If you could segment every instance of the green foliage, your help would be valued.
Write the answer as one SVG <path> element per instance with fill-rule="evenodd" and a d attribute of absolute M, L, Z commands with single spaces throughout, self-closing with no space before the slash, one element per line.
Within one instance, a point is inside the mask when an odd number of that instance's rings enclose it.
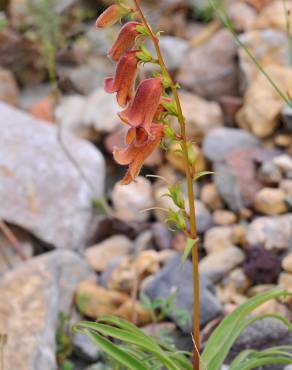
<path fill-rule="evenodd" d="M 185 208 L 185 204 L 184 197 L 182 191 L 182 187 L 181 182 L 178 182 L 174 185 L 170 185 L 168 188 L 169 193 L 163 195 L 163 196 L 167 196 L 171 198 L 176 206 L 179 208 L 184 210 Z"/>
<path fill-rule="evenodd" d="M 175 211 L 171 209 L 168 209 L 168 213 L 166 221 L 166 223 L 170 225 L 174 225 L 177 229 L 182 230 L 186 230 L 187 228 L 185 220 L 184 212 L 181 210 Z"/>
<path fill-rule="evenodd" d="M 212 20 L 214 17 L 215 12 L 212 6 L 208 4 L 209 5 L 207 5 L 203 7 L 195 8 L 195 13 L 197 20 L 204 22 L 208 22 Z"/>
<path fill-rule="evenodd" d="M 108 355 L 117 361 L 127 369 L 138 370 L 151 370 L 160 369 L 163 367 L 167 370 L 191 370 L 192 367 L 188 359 L 189 354 L 177 351 L 174 347 L 156 340 L 147 335 L 141 330 L 134 325 L 118 318 L 109 316 L 105 316 L 96 323 L 86 322 L 82 322 L 76 325 L 75 329 L 86 334 Z M 108 336 L 120 342 L 115 344 L 107 339 Z"/>
<path fill-rule="evenodd" d="M 192 249 L 197 247 L 197 242 L 198 244 L 199 239 L 195 239 L 187 238 L 186 243 L 183 254 L 182 259 L 183 264 L 186 261 L 192 250 Z"/>
<path fill-rule="evenodd" d="M 88 322 L 80 322 L 74 329 L 87 335 L 110 357 L 127 369 L 158 370 L 163 368 L 167 370 L 191 370 L 192 366 L 189 360 L 191 354 L 178 351 L 172 346 L 160 340 L 149 336 L 132 324 L 115 317 L 105 316 L 96 323 Z M 250 299 L 240 306 L 224 319 L 212 334 L 207 343 L 201 357 L 201 368 L 205 370 L 220 370 L 232 346 L 240 334 L 249 326 L 259 320 L 269 317 L 279 320 L 292 331 L 292 324 L 282 316 L 275 314 L 268 314 L 254 317 L 250 316 L 251 312 L 269 300 L 282 297 L 287 298 L 292 297 L 292 293 L 279 289 L 275 289 L 260 294 Z M 291 348 L 286 346 L 280 346 L 261 351 L 248 350 L 240 353 L 233 361 L 229 370 L 247 370 L 256 369 L 269 364 L 292 364 Z M 160 301 L 150 302 L 143 297 L 145 303 L 154 310 L 159 304 L 164 303 Z M 107 338 L 111 338 L 119 342 L 115 343 Z M 166 306 L 171 306 L 171 298 Z"/>
<path fill-rule="evenodd" d="M 29 6 L 31 15 L 32 29 L 42 46 L 42 50 L 43 56 L 46 62 L 50 80 L 52 84 L 56 83 L 57 76 L 56 67 L 56 55 L 58 50 L 64 47 L 66 42 L 62 28 L 65 21 L 64 17 L 57 14 L 55 10 L 57 4 L 57 0 L 29 0 Z"/>
<path fill-rule="evenodd" d="M 0 12 L 0 32 L 5 29 L 8 25 L 8 21 L 6 17 L 4 12 Z"/>
<path fill-rule="evenodd" d="M 88 301 L 90 298 L 87 294 L 81 293 L 83 294 L 78 293 L 80 294 L 76 294 L 76 299 L 75 297 L 76 302 L 75 302 L 78 309 L 80 313 L 84 313 L 87 305 Z"/>
<path fill-rule="evenodd" d="M 66 360 L 61 369 L 62 370 L 74 370 L 74 366 L 75 367 L 73 363 L 70 361 Z"/>
<path fill-rule="evenodd" d="M 69 321 L 70 319 L 68 315 L 62 312 L 59 315 L 59 320 L 58 327 L 56 332 L 57 352 L 57 361 L 59 366 L 61 370 L 73 370 L 73 364 L 66 359 L 72 354 L 73 346 L 72 341 L 72 337 L 70 331 L 70 325 Z"/>
<path fill-rule="evenodd" d="M 292 293 L 279 289 L 276 289 L 260 294 L 250 299 L 240 306 L 223 320 L 219 326 L 215 329 L 207 343 L 201 358 L 202 366 L 209 370 L 219 370 L 224 362 L 233 344 L 240 334 L 249 326 L 253 324 L 253 323 L 266 317 L 273 317 L 281 321 L 292 331 L 292 324 L 284 318 L 278 315 L 263 315 L 255 317 L 249 317 L 253 310 L 269 300 L 280 297 L 292 297 Z M 255 367 L 250 367 L 250 369 L 257 368 Z"/>
<path fill-rule="evenodd" d="M 147 295 L 143 294 L 140 295 L 140 299 L 142 304 L 144 308 L 148 309 L 151 313 L 152 318 L 154 323 L 162 321 L 166 318 L 171 316 L 176 318 L 182 326 L 186 325 L 190 320 L 189 313 L 185 310 L 175 308 L 174 302 L 176 298 L 176 294 L 174 293 L 167 298 L 157 298 L 152 301 Z"/>
<path fill-rule="evenodd" d="M 108 216 L 110 212 L 109 211 L 109 206 L 106 200 L 104 199 L 98 199 L 96 198 L 92 200 L 92 205 L 93 207 L 99 215 Z"/>

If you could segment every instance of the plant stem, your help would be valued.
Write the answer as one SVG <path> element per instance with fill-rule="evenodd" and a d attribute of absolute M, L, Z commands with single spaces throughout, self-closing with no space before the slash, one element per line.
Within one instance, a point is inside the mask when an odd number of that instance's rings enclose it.
<path fill-rule="evenodd" d="M 181 144 L 185 169 L 189 206 L 190 235 L 192 239 L 197 240 L 197 231 L 195 215 L 195 200 L 193 186 L 193 175 L 190 167 L 188 153 L 186 133 L 186 124 L 177 90 L 177 86 L 173 80 L 164 61 L 159 45 L 159 39 L 157 38 L 143 13 L 139 4 L 139 0 L 135 0 L 136 9 L 153 42 L 159 63 L 163 73 L 171 82 L 170 85 L 171 90 L 176 103 L 178 114 L 178 119 L 180 127 Z M 200 320 L 199 301 L 199 281 L 198 258 L 198 250 L 196 246 L 192 250 L 193 272 L 194 303 L 193 320 L 194 325 L 193 328 L 194 333 L 193 370 L 199 370 L 200 330 L 199 324 Z"/>

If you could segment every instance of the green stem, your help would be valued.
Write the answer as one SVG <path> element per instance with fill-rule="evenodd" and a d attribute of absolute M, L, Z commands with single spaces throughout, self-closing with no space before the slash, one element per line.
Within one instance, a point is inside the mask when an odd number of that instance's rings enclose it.
<path fill-rule="evenodd" d="M 192 171 L 189 164 L 186 133 L 186 124 L 177 90 L 177 86 L 173 80 L 164 61 L 159 45 L 159 40 L 153 31 L 141 9 L 138 0 L 135 0 L 136 8 L 139 15 L 151 38 L 154 45 L 159 63 L 163 73 L 167 77 L 170 82 L 171 80 L 170 87 L 175 100 L 178 112 L 178 119 L 180 127 L 181 144 L 185 169 L 189 206 L 190 235 L 192 239 L 197 240 L 197 231 L 195 215 L 195 199 L 193 187 L 193 178 Z M 193 272 L 194 301 L 193 322 L 194 323 L 193 330 L 194 333 L 193 370 L 199 370 L 199 364 L 200 360 L 199 356 L 200 348 L 200 329 L 199 324 L 200 320 L 199 299 L 199 280 L 198 257 L 198 250 L 195 246 L 192 250 Z"/>

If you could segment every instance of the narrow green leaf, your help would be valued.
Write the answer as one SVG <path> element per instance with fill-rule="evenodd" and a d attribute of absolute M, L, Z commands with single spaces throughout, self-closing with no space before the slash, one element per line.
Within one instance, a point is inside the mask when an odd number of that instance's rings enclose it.
<path fill-rule="evenodd" d="M 285 297 L 292 296 L 292 293 L 279 289 L 274 289 L 270 291 L 262 293 L 250 299 L 240 306 L 224 319 L 221 323 L 215 330 L 209 339 L 202 355 L 202 362 L 206 364 L 208 370 L 215 370 L 220 369 L 220 367 L 223 363 L 232 345 L 236 339 L 245 328 L 259 319 L 258 317 L 246 320 L 246 316 L 250 314 L 257 307 L 271 299 L 279 297 Z M 276 318 L 275 315 L 265 315 L 265 317 L 272 316 Z M 281 318 L 282 321 L 286 323 L 285 319 Z M 261 320 L 264 316 L 260 316 Z"/>
<path fill-rule="evenodd" d="M 183 254 L 181 259 L 183 264 L 184 263 L 185 263 L 188 257 L 192 250 L 192 248 L 196 246 L 199 240 L 198 238 L 194 240 L 195 239 L 187 238 Z"/>
<path fill-rule="evenodd" d="M 238 366 L 232 369 L 235 370 L 247 370 L 258 369 L 265 365 L 280 364 L 285 364 L 287 365 L 292 364 L 292 360 L 284 357 L 277 357 L 271 356 L 265 358 L 259 359 L 255 359 L 249 360 L 246 364 L 242 363 Z"/>
<path fill-rule="evenodd" d="M 167 369 L 172 370 L 179 370 L 179 368 L 169 359 L 152 338 L 148 337 L 146 338 L 139 333 L 135 333 L 127 331 L 104 324 L 96 323 L 84 322 L 86 323 L 79 323 L 77 326 L 97 331 L 100 334 L 107 336 L 109 336 L 122 341 L 128 343 L 138 346 L 141 350 L 152 353 L 156 356 Z"/>
<path fill-rule="evenodd" d="M 97 344 L 100 349 L 106 353 L 112 358 L 119 362 L 122 365 L 126 366 L 130 370 L 152 370 L 144 366 L 143 362 L 140 361 L 132 355 L 120 349 L 119 347 L 95 332 L 90 331 L 85 331 L 89 338 Z"/>
<path fill-rule="evenodd" d="M 234 358 L 230 365 L 229 370 L 235 370 L 237 367 L 239 365 L 249 357 L 256 352 L 258 351 L 254 350 L 249 350 L 249 349 L 241 352 Z"/>
<path fill-rule="evenodd" d="M 194 181 L 197 181 L 202 177 L 209 175 L 215 175 L 215 172 L 209 171 L 202 171 L 198 173 L 197 173 L 195 177 L 194 176 Z"/>

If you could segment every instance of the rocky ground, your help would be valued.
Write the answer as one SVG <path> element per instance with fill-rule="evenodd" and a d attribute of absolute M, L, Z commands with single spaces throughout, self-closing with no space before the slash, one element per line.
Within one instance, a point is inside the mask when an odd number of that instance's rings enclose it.
<path fill-rule="evenodd" d="M 102 92 L 103 78 L 113 72 L 113 66 L 105 55 L 118 29 L 101 31 L 94 29 L 94 18 L 105 5 L 101 2 L 66 0 L 58 1 L 54 13 L 68 17 L 67 46 L 59 49 L 57 56 L 59 95 L 57 104 L 53 104 L 50 85 L 40 42 L 34 37 L 35 25 L 27 0 L 0 1 L 0 175 L 0 333 L 9 335 L 4 352 L 5 370 L 56 370 L 57 358 L 68 357 L 77 370 L 104 370 L 102 354 L 84 336 L 67 334 L 65 327 L 83 318 L 94 320 L 104 314 L 113 314 L 129 320 L 133 320 L 133 307 L 138 325 L 151 332 L 169 331 L 167 335 L 181 348 L 190 349 L 192 301 L 192 266 L 189 260 L 181 267 L 181 256 L 185 241 L 183 234 L 169 231 L 165 224 L 165 213 L 159 210 L 141 211 L 154 207 L 173 207 L 169 199 L 161 196 L 167 191 L 162 180 L 145 177 L 152 174 L 163 176 L 170 182 L 184 181 L 182 163 L 174 146 L 166 153 L 159 148 L 147 161 L 140 177 L 128 187 L 118 184 L 124 170 L 113 162 L 111 154 L 113 147 L 123 142 L 124 131 L 116 115 L 118 108 L 113 97 Z M 164 0 L 157 3 L 148 0 L 143 3 L 155 27 L 166 31 L 161 38 L 161 45 L 171 71 L 181 86 L 180 94 L 187 123 L 188 134 L 198 155 L 197 170 L 215 170 L 216 175 L 205 178 L 195 186 L 198 230 L 200 236 L 201 322 L 203 342 L 222 318 L 249 297 L 277 285 L 292 291 L 292 111 L 238 45 L 230 32 L 222 27 L 204 0 Z M 292 23 L 292 13 L 286 12 L 282 0 L 228 0 L 227 11 L 242 42 L 249 47 L 284 94 L 292 93 L 291 52 L 287 35 L 287 17 Z M 292 337 L 283 326 L 272 319 L 266 319 L 242 334 L 232 350 L 231 356 L 246 348 L 263 348 L 275 344 L 292 344 Z M 291 304 L 271 301 L 260 308 L 256 313 L 277 312 L 291 319 Z M 150 302 L 158 298 L 171 301 L 170 309 L 153 318 Z M 100 198 L 109 201 L 105 211 L 100 208 Z M 146 75 L 152 71 L 147 66 Z"/>

